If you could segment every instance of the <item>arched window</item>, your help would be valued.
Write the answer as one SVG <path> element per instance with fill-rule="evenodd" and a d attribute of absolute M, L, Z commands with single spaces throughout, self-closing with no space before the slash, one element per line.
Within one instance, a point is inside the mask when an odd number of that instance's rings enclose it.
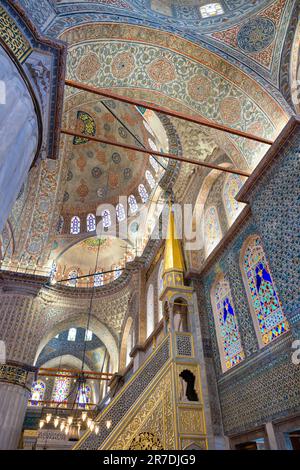
<path fill-rule="evenodd" d="M 67 373 L 65 372 L 61 373 L 57 373 L 65 375 L 62 377 L 57 376 L 55 379 L 54 384 L 52 395 L 52 401 L 61 403 L 65 402 L 66 404 L 68 396 L 70 392 L 71 382 L 71 378 L 65 376 Z"/>
<path fill-rule="evenodd" d="M 76 335 L 77 331 L 76 328 L 70 328 L 68 332 L 68 335 L 67 340 L 70 341 L 76 341 Z"/>
<path fill-rule="evenodd" d="M 149 170 L 146 170 L 145 175 L 147 181 L 151 189 L 152 189 L 155 187 L 155 183 L 156 184 L 153 176 Z"/>
<path fill-rule="evenodd" d="M 94 275 L 94 285 L 95 287 L 99 287 L 104 285 L 104 277 L 102 273 L 98 273 Z"/>
<path fill-rule="evenodd" d="M 206 254 L 209 255 L 219 242 L 221 239 L 221 230 L 216 207 L 212 206 L 206 210 L 205 215 L 205 242 Z"/>
<path fill-rule="evenodd" d="M 134 195 L 130 195 L 128 198 L 128 202 L 131 214 L 133 214 L 137 212 L 138 211 L 138 207 L 136 199 Z"/>
<path fill-rule="evenodd" d="M 147 296 L 147 328 L 146 330 L 147 334 L 147 338 L 150 336 L 154 329 L 154 289 L 152 284 L 151 284 L 148 289 Z"/>
<path fill-rule="evenodd" d="M 237 175 L 231 174 L 226 179 L 223 189 L 223 197 L 225 209 L 229 224 L 233 223 L 233 222 L 241 211 L 244 206 L 244 204 L 238 202 L 235 198 L 241 188 L 243 184 L 241 177 Z"/>
<path fill-rule="evenodd" d="M 78 275 L 77 271 L 73 270 L 75 271 L 71 271 L 68 276 L 69 281 L 67 281 L 68 286 L 75 287 L 76 287 L 77 279 Z"/>
<path fill-rule="evenodd" d="M 46 390 L 45 383 L 40 380 L 36 380 L 32 385 L 31 390 L 31 394 L 28 402 L 29 406 L 41 406 L 44 404 L 40 403 L 44 398 L 45 390 Z"/>
<path fill-rule="evenodd" d="M 221 361 L 223 371 L 227 370 L 239 363 L 243 360 L 245 356 L 243 351 L 235 310 L 233 303 L 229 282 L 222 273 L 216 281 L 213 287 L 211 297 L 214 313 L 214 317 Z"/>
<path fill-rule="evenodd" d="M 104 210 L 102 213 L 102 219 L 103 227 L 105 228 L 109 228 L 111 225 L 111 218 L 110 211 L 108 210 Z"/>
<path fill-rule="evenodd" d="M 90 232 L 95 231 L 96 229 L 96 219 L 95 215 L 90 213 L 87 217 L 87 231 Z"/>
<path fill-rule="evenodd" d="M 210 17 L 219 15 L 224 13 L 224 11 L 221 4 L 219 3 L 211 3 L 200 7 L 200 11 L 202 18 L 208 18 Z"/>
<path fill-rule="evenodd" d="M 146 130 L 154 136 L 154 133 L 151 127 L 148 123 L 147 121 L 143 120 L 143 124 Z"/>
<path fill-rule="evenodd" d="M 92 341 L 93 335 L 92 331 L 90 330 L 86 330 L 85 333 L 85 341 Z"/>
<path fill-rule="evenodd" d="M 61 234 L 63 229 L 64 223 L 64 219 L 62 215 L 59 218 L 59 220 L 57 226 L 57 230 L 58 234 Z"/>
<path fill-rule="evenodd" d="M 52 263 L 51 269 L 49 274 L 50 280 L 51 282 L 55 277 L 56 272 L 57 268 L 56 263 L 54 260 Z"/>
<path fill-rule="evenodd" d="M 158 300 L 158 314 L 159 320 L 161 320 L 163 316 L 163 305 L 161 301 L 159 299 L 161 293 L 163 289 L 163 277 L 164 261 L 162 260 L 159 267 L 157 282 Z"/>
<path fill-rule="evenodd" d="M 244 281 L 251 309 L 254 319 L 254 323 L 258 338 L 261 347 L 271 342 L 289 329 L 289 325 L 285 316 L 282 310 L 281 304 L 274 284 L 270 270 L 262 245 L 260 237 L 254 236 L 246 243 L 244 248 L 241 253 L 242 256 L 241 261 Z"/>
<path fill-rule="evenodd" d="M 76 400 L 78 404 L 78 406 L 83 408 L 90 403 L 91 403 L 91 389 L 89 385 L 81 384 L 78 391 Z"/>
<path fill-rule="evenodd" d="M 152 150 L 157 151 L 158 149 L 156 145 L 153 141 L 153 140 L 149 138 L 148 141 L 149 145 Z"/>
<path fill-rule="evenodd" d="M 80 232 L 80 218 L 77 216 L 73 216 L 71 220 L 70 233 L 73 234 L 79 234 Z"/>
<path fill-rule="evenodd" d="M 123 204 L 119 203 L 116 207 L 116 212 L 118 221 L 120 222 L 124 221 L 126 217 L 125 210 Z"/>
<path fill-rule="evenodd" d="M 148 193 L 144 185 L 142 184 L 141 183 L 138 187 L 138 189 L 142 202 L 145 203 L 147 202 L 149 197 L 148 194 Z"/>
<path fill-rule="evenodd" d="M 156 173 L 159 171 L 159 165 L 156 159 L 152 156 L 150 156 L 149 159 L 150 163 L 152 167 Z"/>
<path fill-rule="evenodd" d="M 126 351 L 126 366 L 130 363 L 131 359 L 130 354 L 134 346 L 134 343 L 133 338 L 134 332 L 133 325 L 132 325 L 129 333 L 127 338 Z"/>
<path fill-rule="evenodd" d="M 116 266 L 114 273 L 114 279 L 116 279 L 120 277 L 122 273 L 122 271 L 120 267 L 121 266 Z"/>

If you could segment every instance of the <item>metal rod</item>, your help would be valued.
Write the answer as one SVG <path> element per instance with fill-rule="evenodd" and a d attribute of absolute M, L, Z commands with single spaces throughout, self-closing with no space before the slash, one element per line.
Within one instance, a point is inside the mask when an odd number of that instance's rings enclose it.
<path fill-rule="evenodd" d="M 196 117 L 192 117 L 183 113 L 166 109 L 156 105 L 130 98 L 121 96 L 117 94 L 105 91 L 93 86 L 84 84 L 70 80 L 65 80 L 66 85 L 77 89 L 120 101 L 137 106 L 141 106 L 150 110 L 184 120 L 228 133 L 264 144 L 272 145 L 273 141 L 236 129 L 202 118 Z"/>
<path fill-rule="evenodd" d="M 232 169 L 223 167 L 202 161 L 200 162 L 183 157 L 179 157 L 172 154 L 149 150 L 150 149 L 144 149 L 130 145 L 121 143 L 83 134 L 66 129 L 62 128 L 60 132 L 67 135 L 75 137 L 80 137 L 94 142 L 103 143 L 109 145 L 147 154 L 148 156 L 152 154 L 161 157 L 192 164 L 208 168 L 225 172 L 242 176 L 249 177 L 250 173 L 237 169 Z"/>

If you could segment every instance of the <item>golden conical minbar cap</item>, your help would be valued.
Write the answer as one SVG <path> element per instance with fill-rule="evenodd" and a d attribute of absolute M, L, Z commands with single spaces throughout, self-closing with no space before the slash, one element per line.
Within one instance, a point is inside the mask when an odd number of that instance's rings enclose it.
<path fill-rule="evenodd" d="M 168 228 L 167 233 L 167 237 L 165 245 L 164 264 L 164 273 L 172 271 L 177 271 L 184 272 L 184 261 L 181 244 L 180 240 L 176 236 L 176 229 L 175 225 L 174 214 L 170 205 L 169 213 Z"/>

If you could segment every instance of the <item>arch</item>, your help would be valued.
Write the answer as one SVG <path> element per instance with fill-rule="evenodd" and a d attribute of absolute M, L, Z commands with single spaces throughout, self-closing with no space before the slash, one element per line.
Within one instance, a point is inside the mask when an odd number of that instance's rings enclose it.
<path fill-rule="evenodd" d="M 163 289 L 163 276 L 164 260 L 162 260 L 159 267 L 157 279 L 157 283 L 158 301 L 158 320 L 160 321 L 163 317 L 163 304 L 161 300 L 159 299 L 160 297 L 160 295 Z"/>
<path fill-rule="evenodd" d="M 124 205 L 122 203 L 118 203 L 116 207 L 116 211 L 118 222 L 121 222 L 125 220 L 126 216 Z"/>
<path fill-rule="evenodd" d="M 42 406 L 42 403 L 38 403 L 44 399 L 45 392 L 46 390 L 46 386 L 45 384 L 42 380 L 38 379 L 39 380 L 34 381 L 31 388 L 31 393 L 28 401 L 28 405 L 31 406 Z"/>
<path fill-rule="evenodd" d="M 211 290 L 211 302 L 213 310 L 215 327 L 219 350 L 220 360 L 223 372 L 224 372 L 241 362 L 245 357 L 241 341 L 237 319 L 229 282 L 224 274 L 220 273 L 215 280 Z"/>
<path fill-rule="evenodd" d="M 231 225 L 237 217 L 243 208 L 244 204 L 237 201 L 235 198 L 239 191 L 242 187 L 244 182 L 242 178 L 239 175 L 231 174 L 226 177 L 224 182 L 222 194 L 223 198 L 223 202 L 228 222 L 229 225 Z"/>
<path fill-rule="evenodd" d="M 119 353 L 117 344 L 113 336 L 110 332 L 108 328 L 102 322 L 92 315 L 90 319 L 90 323 L 89 328 L 102 342 L 106 348 L 109 354 L 111 363 L 112 374 L 118 370 L 119 357 Z M 86 328 L 86 315 L 82 314 L 72 316 L 68 319 L 63 321 L 56 324 L 45 334 L 38 347 L 36 352 L 34 364 L 35 364 L 42 350 L 50 340 L 62 331 L 68 330 L 70 327 L 79 328 Z"/>
<path fill-rule="evenodd" d="M 289 325 L 282 309 L 281 303 L 277 292 L 266 256 L 263 247 L 260 236 L 256 234 L 248 237 L 245 241 L 242 248 L 240 256 L 240 266 L 255 329 L 260 347 L 265 346 L 289 330 Z"/>
<path fill-rule="evenodd" d="M 156 185 L 155 180 L 152 174 L 149 170 L 146 170 L 145 175 L 147 181 L 149 185 L 151 190 L 154 189 L 155 185 Z"/>
<path fill-rule="evenodd" d="M 128 202 L 131 214 L 133 214 L 137 212 L 138 211 L 138 207 L 136 199 L 134 195 L 130 195 L 128 198 Z"/>
<path fill-rule="evenodd" d="M 73 216 L 71 219 L 70 229 L 70 233 L 73 234 L 79 234 L 80 232 L 80 227 L 81 223 L 80 222 L 80 218 L 77 216 Z"/>
<path fill-rule="evenodd" d="M 147 295 L 147 307 L 146 328 L 146 335 L 147 339 L 150 336 L 154 329 L 154 288 L 152 283 L 148 288 Z"/>
<path fill-rule="evenodd" d="M 211 206 L 206 209 L 205 214 L 204 223 L 205 221 L 205 251 L 207 256 L 212 252 L 222 238 L 222 234 L 219 220 L 217 208 L 215 206 Z"/>
<path fill-rule="evenodd" d="M 86 223 L 87 227 L 87 232 L 92 232 L 96 230 L 96 218 L 94 214 L 91 213 L 87 215 L 87 219 Z"/>
<path fill-rule="evenodd" d="M 127 348 L 128 344 L 128 338 L 133 325 L 133 317 L 129 316 L 126 321 L 123 333 L 120 350 L 120 371 L 124 370 L 126 367 Z"/>
<path fill-rule="evenodd" d="M 146 203 L 148 201 L 149 197 L 148 193 L 144 185 L 142 184 L 141 183 L 138 187 L 138 191 L 140 196 L 143 203 Z"/>

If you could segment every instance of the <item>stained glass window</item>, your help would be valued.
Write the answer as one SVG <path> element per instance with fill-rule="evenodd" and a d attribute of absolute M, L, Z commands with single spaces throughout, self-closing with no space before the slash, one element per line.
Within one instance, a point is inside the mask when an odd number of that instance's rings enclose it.
<path fill-rule="evenodd" d="M 94 275 L 94 286 L 97 287 L 103 286 L 104 282 L 104 277 L 102 273 L 98 273 Z"/>
<path fill-rule="evenodd" d="M 78 406 L 84 408 L 87 404 L 91 403 L 91 389 L 89 385 L 81 384 L 80 386 L 77 394 L 77 398 Z"/>
<path fill-rule="evenodd" d="M 77 216 L 73 216 L 71 220 L 71 225 L 70 230 L 71 234 L 79 234 L 80 232 L 80 218 Z"/>
<path fill-rule="evenodd" d="M 149 197 L 148 194 L 148 193 L 144 185 L 142 184 L 140 184 L 138 188 L 139 193 L 143 203 L 146 203 L 147 202 Z"/>
<path fill-rule="evenodd" d="M 241 343 L 241 340 L 234 307 L 230 289 L 229 281 L 222 275 L 215 285 L 213 291 L 215 311 L 215 321 L 219 343 L 221 359 L 223 370 L 229 369 L 242 361 L 245 357 Z"/>
<path fill-rule="evenodd" d="M 75 287 L 76 287 L 77 279 L 78 275 L 77 271 L 71 271 L 68 276 L 68 283 L 67 281 L 68 286 Z"/>
<path fill-rule="evenodd" d="M 134 195 L 130 195 L 128 198 L 129 208 L 130 206 L 130 212 L 133 214 L 137 212 L 138 208 L 137 202 L 135 197 Z"/>
<path fill-rule="evenodd" d="M 148 289 L 147 296 L 147 339 L 153 331 L 154 329 L 154 289 L 152 284 L 151 284 Z"/>
<path fill-rule="evenodd" d="M 125 210 L 123 204 L 119 203 L 116 207 L 116 212 L 118 221 L 120 222 L 124 221 L 126 217 Z"/>
<path fill-rule="evenodd" d="M 96 229 L 96 218 L 94 214 L 88 214 L 87 219 L 87 231 L 90 232 L 95 231 Z"/>
<path fill-rule="evenodd" d="M 155 170 L 156 174 L 159 170 L 159 165 L 156 159 L 152 156 L 150 156 L 149 159 L 150 163 L 152 167 Z"/>
<path fill-rule="evenodd" d="M 68 334 L 68 341 L 75 341 L 76 339 L 76 335 L 77 331 L 76 328 L 70 328 Z"/>
<path fill-rule="evenodd" d="M 92 117 L 92 116 L 87 113 L 83 111 L 78 111 L 77 116 L 77 131 L 79 131 L 79 133 L 91 136 L 95 136 L 96 132 L 96 126 L 95 121 Z M 76 136 L 75 136 L 73 140 L 73 144 L 76 145 L 84 144 L 88 142 L 89 140 L 82 137 Z"/>
<path fill-rule="evenodd" d="M 30 405 L 28 406 L 42 406 L 42 403 L 38 403 L 44 399 L 45 389 L 46 389 L 44 381 L 38 380 L 32 384 L 31 393 L 28 404 Z"/>
<path fill-rule="evenodd" d="M 86 330 L 85 333 L 85 341 L 92 341 L 93 334 L 91 330 Z"/>
<path fill-rule="evenodd" d="M 224 11 L 221 4 L 219 3 L 212 3 L 200 7 L 200 12 L 202 17 L 205 18 L 206 18 L 219 15 L 224 13 Z"/>
<path fill-rule="evenodd" d="M 103 227 L 106 228 L 110 227 L 111 225 L 111 218 L 110 211 L 108 210 L 104 210 L 102 213 L 102 219 Z"/>
<path fill-rule="evenodd" d="M 54 384 L 52 395 L 52 401 L 61 403 L 65 402 L 66 404 L 68 396 L 70 392 L 71 382 L 71 378 L 64 376 L 68 374 L 66 372 L 58 372 L 59 375 L 65 375 L 62 377 L 57 376 L 55 379 Z"/>
<path fill-rule="evenodd" d="M 231 174 L 226 180 L 224 185 L 223 192 L 224 204 L 228 220 L 230 224 L 234 221 L 245 205 L 236 201 L 235 197 L 241 188 L 243 184 L 241 177 L 237 175 Z"/>
<path fill-rule="evenodd" d="M 152 190 L 155 186 L 155 181 L 153 176 L 149 170 L 146 170 L 145 174 L 147 182 Z"/>
<path fill-rule="evenodd" d="M 221 230 L 218 217 L 217 209 L 213 205 L 206 210 L 205 216 L 205 241 L 206 253 L 208 256 L 216 246 L 221 239 Z"/>
<path fill-rule="evenodd" d="M 246 280 L 246 288 L 256 317 L 262 345 L 266 345 L 287 331 L 289 327 L 287 320 L 282 310 L 281 303 L 274 285 L 270 269 L 263 250 L 261 240 L 258 236 L 251 238 L 244 252 L 244 257 L 242 261 Z"/>

